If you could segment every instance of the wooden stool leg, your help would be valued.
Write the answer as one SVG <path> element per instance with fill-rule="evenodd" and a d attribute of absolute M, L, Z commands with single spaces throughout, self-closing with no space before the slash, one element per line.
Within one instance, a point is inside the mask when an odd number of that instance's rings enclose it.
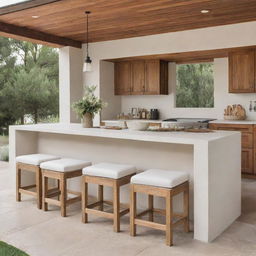
<path fill-rule="evenodd" d="M 45 177 L 43 174 L 42 176 L 42 191 L 43 189 L 42 195 L 43 193 L 42 199 L 42 203 L 43 209 L 44 211 L 48 211 L 48 203 L 45 202 L 45 198 L 47 197 L 48 191 L 48 177 Z"/>
<path fill-rule="evenodd" d="M 148 195 L 148 209 L 150 210 L 149 215 L 149 219 L 148 220 L 153 222 L 153 195 Z"/>
<path fill-rule="evenodd" d="M 184 206 L 184 216 L 186 216 L 186 218 L 184 222 L 184 230 L 185 232 L 189 232 L 190 231 L 189 224 L 189 185 L 184 192 L 184 200 L 183 198 Z"/>
<path fill-rule="evenodd" d="M 37 205 L 38 209 L 41 209 L 42 207 L 42 177 L 40 168 L 38 167 L 37 171 L 36 172 L 36 183 L 37 199 Z"/>
<path fill-rule="evenodd" d="M 62 217 L 66 217 L 66 202 L 67 196 L 66 177 L 63 175 L 60 180 L 60 184 L 61 196 L 61 215 Z"/>
<path fill-rule="evenodd" d="M 103 211 L 103 204 L 104 197 L 103 192 L 104 190 L 103 185 L 98 185 L 98 201 L 102 202 L 102 203 L 99 207 L 99 210 Z"/>
<path fill-rule="evenodd" d="M 120 232 L 120 188 L 116 181 L 113 187 L 113 200 L 114 216 L 114 231 L 116 232 Z"/>
<path fill-rule="evenodd" d="M 59 192 L 60 190 L 60 181 L 61 180 L 57 179 L 57 188 Z M 58 198 L 59 201 L 60 199 L 60 195 L 59 193 L 57 198 Z"/>
<path fill-rule="evenodd" d="M 172 246 L 173 244 L 173 237 L 172 222 L 173 216 L 172 216 L 173 211 L 172 206 L 172 196 L 170 191 L 166 197 L 166 243 L 168 246 Z"/>
<path fill-rule="evenodd" d="M 136 211 L 136 192 L 134 192 L 134 187 L 131 183 L 130 188 L 131 189 L 130 196 L 130 235 L 132 236 L 136 236 L 136 227 L 135 223 L 136 213 L 137 209 Z"/>
<path fill-rule="evenodd" d="M 19 190 L 21 186 L 21 170 L 18 166 L 17 164 L 16 166 L 16 201 L 21 201 L 21 192 L 20 194 Z"/>
<path fill-rule="evenodd" d="M 87 209 L 88 201 L 88 185 L 85 179 L 86 178 L 82 178 L 82 185 L 81 187 L 82 191 L 81 196 L 82 194 L 82 221 L 83 223 L 87 223 L 88 221 L 88 215 L 85 211 L 86 207 Z"/>

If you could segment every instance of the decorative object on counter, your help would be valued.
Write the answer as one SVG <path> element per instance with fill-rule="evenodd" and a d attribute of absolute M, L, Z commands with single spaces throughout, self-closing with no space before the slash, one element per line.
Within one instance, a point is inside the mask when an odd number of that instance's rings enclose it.
<path fill-rule="evenodd" d="M 117 120 L 128 120 L 132 119 L 132 117 L 130 113 L 127 114 L 127 115 L 123 113 L 121 113 L 117 115 Z"/>
<path fill-rule="evenodd" d="M 140 113 L 140 118 L 143 119 L 147 119 L 148 117 L 148 111 L 146 109 L 142 109 Z"/>
<path fill-rule="evenodd" d="M 153 120 L 158 120 L 159 118 L 159 113 L 158 109 L 151 109 L 150 112 L 150 119 Z"/>
<path fill-rule="evenodd" d="M 246 118 L 246 112 L 244 108 L 239 104 L 235 104 L 233 105 L 228 105 L 226 109 L 224 111 L 224 119 L 227 120 L 245 120 Z"/>
<path fill-rule="evenodd" d="M 72 106 L 75 111 L 82 119 L 82 123 L 84 128 L 92 128 L 93 126 L 93 119 L 94 115 L 100 112 L 106 105 L 103 101 L 94 95 L 95 89 L 96 91 L 96 86 L 88 86 L 86 87 L 85 88 L 85 93 L 84 97 L 80 100 L 74 103 L 73 104 Z"/>
<path fill-rule="evenodd" d="M 147 130 L 147 129 L 149 126 L 149 122 L 141 121 L 142 122 L 138 121 L 132 120 L 131 121 L 127 121 L 126 123 L 129 130 L 139 131 L 143 131 Z"/>
<path fill-rule="evenodd" d="M 139 119 L 140 118 L 139 109 L 137 108 L 132 108 L 131 113 L 133 119 Z"/>
<path fill-rule="evenodd" d="M 249 109 L 250 113 L 253 109 L 252 105 L 252 101 L 250 101 Z"/>

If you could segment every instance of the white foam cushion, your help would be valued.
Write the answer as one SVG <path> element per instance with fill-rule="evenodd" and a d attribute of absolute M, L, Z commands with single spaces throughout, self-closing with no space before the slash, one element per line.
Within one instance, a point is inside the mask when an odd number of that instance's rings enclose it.
<path fill-rule="evenodd" d="M 118 179 L 134 173 L 136 172 L 136 168 L 134 166 L 130 165 L 121 164 L 109 163 L 100 163 L 84 168 L 83 170 L 83 174 L 86 175 L 102 177 L 116 179 Z"/>
<path fill-rule="evenodd" d="M 87 166 L 91 165 L 91 162 L 82 160 L 66 158 L 62 158 L 62 159 L 45 162 L 40 165 L 41 169 L 45 169 L 55 171 L 62 172 L 66 172 L 78 170 L 82 169 Z"/>
<path fill-rule="evenodd" d="M 28 164 L 35 165 L 39 166 L 42 162 L 53 160 L 60 159 L 60 157 L 52 155 L 46 154 L 31 154 L 27 155 L 23 155 L 16 157 L 16 162 L 18 162 Z"/>
<path fill-rule="evenodd" d="M 136 184 L 148 185 L 153 186 L 169 188 L 172 188 L 185 182 L 188 181 L 189 177 L 187 173 L 180 171 L 163 170 L 159 169 L 150 169 L 146 171 L 133 176 L 131 179 L 131 183 Z"/>

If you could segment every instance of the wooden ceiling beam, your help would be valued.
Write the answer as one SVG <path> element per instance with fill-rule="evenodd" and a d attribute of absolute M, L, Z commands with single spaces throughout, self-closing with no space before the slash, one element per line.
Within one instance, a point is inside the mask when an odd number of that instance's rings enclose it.
<path fill-rule="evenodd" d="M 22 38 L 22 41 L 25 37 L 29 42 L 31 38 L 33 41 L 39 41 L 54 45 L 61 47 L 62 46 L 71 46 L 77 48 L 81 48 L 82 46 L 82 42 L 67 38 L 58 36 L 27 28 L 28 27 L 23 27 L 15 25 L 2 22 L 0 22 L 0 32 L 11 35 L 14 35 L 16 39 L 20 37 Z"/>
<path fill-rule="evenodd" d="M 0 15 L 2 15 L 14 12 L 21 11 L 23 10 L 32 8 L 47 4 L 60 1 L 62 0 L 30 0 L 25 2 L 14 4 L 4 7 L 0 8 Z"/>

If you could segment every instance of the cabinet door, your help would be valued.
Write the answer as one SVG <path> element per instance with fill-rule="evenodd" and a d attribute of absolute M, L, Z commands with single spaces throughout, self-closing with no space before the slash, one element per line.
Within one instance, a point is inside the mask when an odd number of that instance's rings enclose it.
<path fill-rule="evenodd" d="M 158 60 L 146 60 L 145 63 L 145 69 L 146 67 L 145 73 L 146 79 L 145 90 L 145 94 L 151 95 L 155 95 L 160 94 L 160 61 Z"/>
<path fill-rule="evenodd" d="M 252 174 L 254 173 L 253 158 L 253 150 L 251 149 L 242 149 L 242 160 L 241 158 L 242 164 L 241 162 L 242 166 L 242 172 L 245 173 Z"/>
<path fill-rule="evenodd" d="M 144 94 L 145 88 L 145 61 L 133 61 L 131 62 L 132 68 L 132 87 L 131 94 L 136 95 L 140 95 Z"/>
<path fill-rule="evenodd" d="M 115 95 L 127 95 L 131 94 L 131 63 L 127 61 L 128 62 L 124 61 L 125 62 L 119 62 L 115 63 Z"/>
<path fill-rule="evenodd" d="M 255 92 L 255 50 L 245 50 L 247 51 L 242 51 L 230 53 L 229 56 L 229 92 L 232 93 L 246 93 Z"/>

